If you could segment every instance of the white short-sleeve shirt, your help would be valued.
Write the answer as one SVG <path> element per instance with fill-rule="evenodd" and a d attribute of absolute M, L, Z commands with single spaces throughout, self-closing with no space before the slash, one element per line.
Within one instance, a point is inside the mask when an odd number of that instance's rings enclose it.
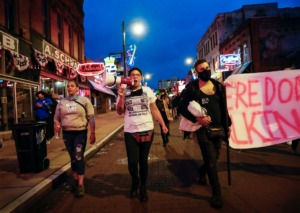
<path fill-rule="evenodd" d="M 152 116 L 150 107 L 150 103 L 155 103 L 156 99 L 156 97 L 152 90 L 148 87 L 142 87 L 143 93 L 141 96 L 130 96 L 130 90 L 126 90 L 125 103 L 125 111 L 124 118 L 125 122 L 124 127 L 124 132 L 131 132 L 129 133 L 148 131 L 154 129 L 154 124 Z M 119 101 L 119 97 L 118 96 L 117 102 Z"/>

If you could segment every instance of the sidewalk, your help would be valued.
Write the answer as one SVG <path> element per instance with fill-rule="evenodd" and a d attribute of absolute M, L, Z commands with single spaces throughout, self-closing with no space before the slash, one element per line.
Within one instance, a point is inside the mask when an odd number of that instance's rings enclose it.
<path fill-rule="evenodd" d="M 0 191 L 1 189 L 0 198 L 0 212 L 18 212 L 25 206 L 29 206 L 37 201 L 42 196 L 50 192 L 54 183 L 58 178 L 60 176 L 70 169 L 70 160 L 62 140 L 53 138 L 50 144 L 47 145 L 47 156 L 50 161 L 50 168 L 37 173 L 28 173 L 20 174 L 14 139 L 3 141 L 3 146 L 0 150 Z M 97 143 L 93 145 L 88 144 L 85 155 L 87 160 L 90 158 L 116 134 L 123 129 L 124 117 L 120 116 L 114 111 L 103 114 L 96 115 L 96 139 Z"/>

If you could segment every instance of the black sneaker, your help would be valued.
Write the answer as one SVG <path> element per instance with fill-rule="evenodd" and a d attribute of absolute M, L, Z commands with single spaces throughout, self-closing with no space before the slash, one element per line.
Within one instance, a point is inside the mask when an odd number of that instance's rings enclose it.
<path fill-rule="evenodd" d="M 166 140 L 166 144 L 169 143 L 169 139 L 167 135 Z"/>
<path fill-rule="evenodd" d="M 214 208 L 217 208 L 218 209 L 223 207 L 223 204 L 221 195 L 217 195 L 213 194 L 210 201 L 210 205 Z"/>
<path fill-rule="evenodd" d="M 201 185 L 207 185 L 207 181 L 206 176 L 200 175 L 199 178 L 198 183 Z"/>
<path fill-rule="evenodd" d="M 85 193 L 85 189 L 83 185 L 78 185 L 75 195 L 75 196 L 79 198 L 83 197 Z"/>
<path fill-rule="evenodd" d="M 140 189 L 140 202 L 147 202 L 148 200 L 148 198 L 146 186 L 141 186 Z"/>
<path fill-rule="evenodd" d="M 133 179 L 131 188 L 130 192 L 130 196 L 131 198 L 135 198 L 137 195 L 137 193 L 139 185 L 139 179 L 135 180 L 134 181 Z"/>
<path fill-rule="evenodd" d="M 70 189 L 72 193 L 76 193 L 78 186 L 78 180 L 74 180 L 74 183 L 72 184 Z"/>
<path fill-rule="evenodd" d="M 199 174 L 199 180 L 198 181 L 200 185 L 207 185 L 207 182 L 205 168 L 204 167 L 200 167 L 198 170 Z"/>

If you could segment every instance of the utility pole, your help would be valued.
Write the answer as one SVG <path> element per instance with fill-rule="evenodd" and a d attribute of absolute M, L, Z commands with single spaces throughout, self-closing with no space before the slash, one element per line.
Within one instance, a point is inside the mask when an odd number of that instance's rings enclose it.
<path fill-rule="evenodd" d="M 124 20 L 122 23 L 122 35 L 123 41 L 122 39 L 123 43 L 123 66 L 124 72 L 123 74 L 125 78 L 127 75 L 126 59 L 126 34 Z"/>

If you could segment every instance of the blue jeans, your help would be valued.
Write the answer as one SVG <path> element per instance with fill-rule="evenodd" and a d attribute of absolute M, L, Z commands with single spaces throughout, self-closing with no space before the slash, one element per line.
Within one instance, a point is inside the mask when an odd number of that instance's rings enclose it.
<path fill-rule="evenodd" d="M 63 131 L 63 139 L 71 160 L 71 167 L 73 172 L 77 172 L 78 175 L 84 175 L 85 171 L 84 153 L 86 148 L 87 138 L 87 130 L 84 130 L 80 131 Z"/>
<path fill-rule="evenodd" d="M 140 173 L 141 186 L 146 186 L 147 179 L 148 175 L 148 157 L 152 143 L 154 135 L 152 132 L 152 136 L 150 142 L 142 142 L 138 143 L 131 133 L 125 132 L 124 135 L 127 154 L 128 164 L 128 169 L 130 174 L 132 178 L 132 180 L 137 180 L 138 178 L 138 164 L 140 169 L 139 175 Z"/>
<path fill-rule="evenodd" d="M 205 128 L 200 128 L 200 129 L 196 131 L 197 140 L 199 144 L 203 158 L 204 165 L 202 166 L 201 166 L 200 170 L 204 171 L 208 176 L 209 181 L 212 188 L 212 192 L 217 195 L 221 193 L 220 185 L 217 170 L 217 161 L 219 157 L 220 152 L 219 152 L 221 145 L 221 141 L 220 139 L 216 139 L 212 140 L 207 137 L 205 130 Z"/>

